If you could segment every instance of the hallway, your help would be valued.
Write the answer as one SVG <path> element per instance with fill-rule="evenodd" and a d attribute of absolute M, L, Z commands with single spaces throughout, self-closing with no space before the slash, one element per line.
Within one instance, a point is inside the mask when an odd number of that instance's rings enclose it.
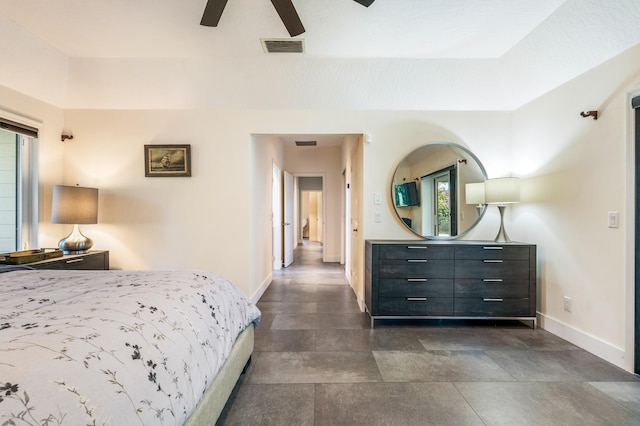
<path fill-rule="evenodd" d="M 273 282 L 258 303 L 264 317 L 256 330 L 255 351 L 250 369 L 240 380 L 218 423 L 222 425 L 522 425 L 640 425 L 640 381 L 632 375 L 541 329 L 533 330 L 519 322 L 455 321 L 377 322 L 376 329 L 369 329 L 369 317 L 358 309 L 355 296 L 345 281 L 343 267 L 338 264 L 323 264 L 321 244 L 308 243 L 295 249 L 293 265 L 274 273 Z"/>

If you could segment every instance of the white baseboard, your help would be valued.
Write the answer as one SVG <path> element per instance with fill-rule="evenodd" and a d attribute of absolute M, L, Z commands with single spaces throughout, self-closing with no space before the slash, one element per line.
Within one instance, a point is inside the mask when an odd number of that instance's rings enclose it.
<path fill-rule="evenodd" d="M 625 358 L 625 350 L 615 346 L 596 337 L 568 325 L 551 317 L 539 314 L 540 321 L 539 322 L 540 328 L 544 329 L 609 362 L 612 364 L 628 371 Z"/>
<path fill-rule="evenodd" d="M 256 291 L 250 298 L 251 302 L 255 304 L 256 304 L 267 289 L 272 281 L 272 274 L 270 273 L 265 279 Z"/>

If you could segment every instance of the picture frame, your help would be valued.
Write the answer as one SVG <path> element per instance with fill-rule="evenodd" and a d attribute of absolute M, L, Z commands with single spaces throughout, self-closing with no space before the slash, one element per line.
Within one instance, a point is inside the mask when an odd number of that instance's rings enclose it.
<path fill-rule="evenodd" d="M 145 171 L 145 177 L 191 177 L 191 153 L 189 144 L 166 144 L 164 145 L 144 145 Z"/>

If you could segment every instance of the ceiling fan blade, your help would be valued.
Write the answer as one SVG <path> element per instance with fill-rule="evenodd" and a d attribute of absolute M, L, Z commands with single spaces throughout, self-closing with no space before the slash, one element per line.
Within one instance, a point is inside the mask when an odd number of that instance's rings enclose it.
<path fill-rule="evenodd" d="M 366 7 L 368 7 L 376 0 L 353 0 L 360 4 Z"/>
<path fill-rule="evenodd" d="M 305 32 L 305 29 L 291 0 L 271 0 L 272 3 L 289 33 L 292 38 Z"/>
<path fill-rule="evenodd" d="M 228 0 L 208 0 L 201 20 L 200 25 L 204 26 L 217 27 L 222 14 Z"/>

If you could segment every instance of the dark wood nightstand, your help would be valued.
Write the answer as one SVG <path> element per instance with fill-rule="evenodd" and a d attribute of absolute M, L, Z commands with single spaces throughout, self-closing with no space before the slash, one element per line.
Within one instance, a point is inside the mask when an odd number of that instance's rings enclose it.
<path fill-rule="evenodd" d="M 20 265 L 23 266 L 27 266 L 36 269 L 76 270 L 109 270 L 109 251 L 99 250 L 92 250 L 87 253 L 75 255 L 64 255 L 64 256 L 36 262 Z"/>

